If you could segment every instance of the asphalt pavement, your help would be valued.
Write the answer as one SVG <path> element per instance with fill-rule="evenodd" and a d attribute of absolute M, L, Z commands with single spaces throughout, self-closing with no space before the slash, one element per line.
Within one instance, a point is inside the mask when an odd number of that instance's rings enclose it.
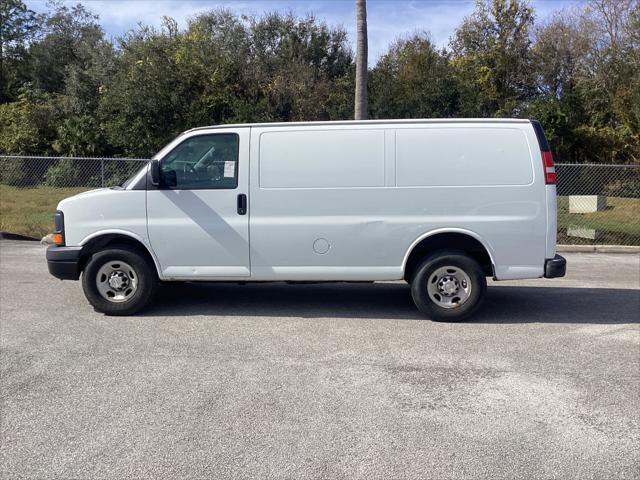
<path fill-rule="evenodd" d="M 93 311 L 84 299 L 79 282 L 60 282 L 47 274 L 43 245 L 0 241 L 0 478 L 116 479 L 129 478 L 287 478 L 402 479 L 497 478 L 640 479 L 640 256 L 632 254 L 568 254 L 568 276 L 563 279 L 491 283 L 484 307 L 474 319 L 461 323 L 436 323 L 421 318 L 411 301 L 406 283 L 292 285 L 280 284 L 189 284 L 164 286 L 155 305 L 136 317 L 107 317 Z"/>

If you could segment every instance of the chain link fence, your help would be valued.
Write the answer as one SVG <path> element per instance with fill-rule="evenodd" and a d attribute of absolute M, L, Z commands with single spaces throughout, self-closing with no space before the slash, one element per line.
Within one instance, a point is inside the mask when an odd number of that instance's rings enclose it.
<path fill-rule="evenodd" d="M 558 244 L 597 244 L 640 245 L 640 165 L 564 164 L 557 164 L 558 222 Z"/>
<path fill-rule="evenodd" d="M 135 173 L 149 159 L 129 158 L 85 157 L 22 156 L 8 155 L 0 155 L 0 184 L 5 185 L 24 188 L 31 188 L 43 186 L 63 188 L 74 187 L 91 187 L 95 188 L 118 185 Z"/>
<path fill-rule="evenodd" d="M 42 236 L 50 231 L 52 213 L 60 200 L 76 193 L 93 188 L 118 185 L 136 173 L 148 159 L 124 158 L 0 156 L 0 230 L 36 237 Z M 640 245 L 640 166 L 576 164 L 557 164 L 558 220 L 558 244 L 601 244 Z"/>
<path fill-rule="evenodd" d="M 51 232 L 53 214 L 59 201 L 66 197 L 94 188 L 119 185 L 138 171 L 149 160 L 132 158 L 59 157 L 0 155 L 0 231 L 33 237 L 38 239 Z"/>

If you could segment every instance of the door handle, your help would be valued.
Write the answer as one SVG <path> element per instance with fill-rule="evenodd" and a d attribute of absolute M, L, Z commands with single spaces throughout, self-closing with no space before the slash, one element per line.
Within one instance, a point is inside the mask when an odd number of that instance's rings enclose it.
<path fill-rule="evenodd" d="M 246 194 L 238 194 L 237 199 L 237 213 L 240 215 L 245 215 L 247 212 L 247 198 Z"/>

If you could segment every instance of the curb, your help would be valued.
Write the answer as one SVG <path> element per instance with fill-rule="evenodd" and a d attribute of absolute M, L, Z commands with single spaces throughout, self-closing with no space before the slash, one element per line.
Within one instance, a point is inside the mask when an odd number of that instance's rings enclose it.
<path fill-rule="evenodd" d="M 31 241 L 40 241 L 39 239 L 32 237 L 24 235 L 18 234 L 2 231 L 0 231 L 0 239 L 12 240 Z"/>
<path fill-rule="evenodd" d="M 557 245 L 556 249 L 558 252 L 571 253 L 604 253 L 627 254 L 636 254 L 640 253 L 640 246 L 610 245 Z"/>

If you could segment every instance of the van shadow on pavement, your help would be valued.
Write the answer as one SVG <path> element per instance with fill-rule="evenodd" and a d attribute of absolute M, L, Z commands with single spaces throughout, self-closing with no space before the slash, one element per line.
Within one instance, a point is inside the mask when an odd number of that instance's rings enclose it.
<path fill-rule="evenodd" d="M 303 284 L 266 283 L 262 284 L 191 284 L 163 284 L 154 304 L 140 313 L 146 316 L 185 316 L 200 315 L 223 316 L 265 316 L 272 317 L 394 319 L 419 320 L 423 319 L 412 302 L 408 285 L 401 283 L 351 284 L 347 283 Z M 538 322 L 549 323 L 606 324 L 640 323 L 640 290 L 551 287 L 490 286 L 484 303 L 479 312 L 467 322 L 512 324 Z"/>

